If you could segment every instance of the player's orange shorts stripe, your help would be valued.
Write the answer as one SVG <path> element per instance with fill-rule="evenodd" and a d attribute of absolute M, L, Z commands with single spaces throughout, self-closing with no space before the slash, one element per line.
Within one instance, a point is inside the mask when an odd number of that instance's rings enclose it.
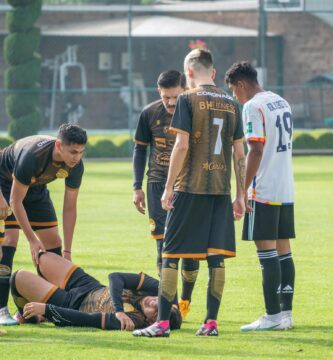
<path fill-rule="evenodd" d="M 16 221 L 5 221 L 5 225 L 18 225 L 18 222 Z"/>
<path fill-rule="evenodd" d="M 188 132 L 177 128 L 171 127 L 169 127 L 168 132 L 172 134 L 179 133 L 189 135 L 189 133 Z"/>
<path fill-rule="evenodd" d="M 60 288 L 63 289 L 65 289 L 67 283 L 70 277 L 73 273 L 78 267 L 79 266 L 73 265 L 66 275 L 64 280 Z"/>
<path fill-rule="evenodd" d="M 135 143 L 141 145 L 147 146 L 150 144 L 148 143 L 137 140 L 134 140 Z"/>
<path fill-rule="evenodd" d="M 164 238 L 164 234 L 159 234 L 157 235 L 151 235 L 152 238 L 156 240 L 159 240 Z"/>
<path fill-rule="evenodd" d="M 206 259 L 207 257 L 207 253 L 203 253 L 189 254 L 167 254 L 163 253 L 162 256 L 162 258 L 189 258 L 202 259 Z"/>
<path fill-rule="evenodd" d="M 227 250 L 218 249 L 212 248 L 208 248 L 208 253 L 221 254 L 225 255 L 229 257 L 234 257 L 236 256 L 236 252 L 231 251 Z"/>
<path fill-rule="evenodd" d="M 144 273 L 141 273 L 141 277 L 138 285 L 136 289 L 136 290 L 140 290 L 140 288 L 141 288 L 144 281 L 145 276 Z"/>
<path fill-rule="evenodd" d="M 42 298 L 42 303 L 47 303 L 47 302 L 49 299 L 54 293 L 58 288 L 58 287 L 54 285 L 47 293 L 43 299 Z"/>
<path fill-rule="evenodd" d="M 50 222 L 30 222 L 30 225 L 33 226 L 57 226 L 58 224 L 58 222 L 57 221 L 54 221 Z"/>
<path fill-rule="evenodd" d="M 252 138 L 248 138 L 247 141 L 248 142 L 260 142 L 265 143 L 266 139 L 261 137 L 250 137 Z"/>

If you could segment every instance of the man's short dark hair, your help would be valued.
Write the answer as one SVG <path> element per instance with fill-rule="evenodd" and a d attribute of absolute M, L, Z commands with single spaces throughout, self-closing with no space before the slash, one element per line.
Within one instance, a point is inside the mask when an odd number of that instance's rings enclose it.
<path fill-rule="evenodd" d="M 167 89 L 176 87 L 181 86 L 184 90 L 186 86 L 186 78 L 184 74 L 176 70 L 167 70 L 169 71 L 165 71 L 160 74 L 157 81 L 157 85 L 159 88 L 163 88 Z"/>
<path fill-rule="evenodd" d="M 60 139 L 63 144 L 67 145 L 76 144 L 81 145 L 85 145 L 87 142 L 87 134 L 85 130 L 78 125 L 68 124 L 62 124 L 59 128 L 58 134 L 57 138 Z"/>
<path fill-rule="evenodd" d="M 170 329 L 173 330 L 180 329 L 182 323 L 182 319 L 181 314 L 179 310 L 179 309 L 174 306 L 173 305 L 171 310 L 170 317 Z"/>
<path fill-rule="evenodd" d="M 225 82 L 228 86 L 229 84 L 233 85 L 237 84 L 238 81 L 246 81 L 254 84 L 258 84 L 257 76 L 257 72 L 255 68 L 252 66 L 250 62 L 246 61 L 240 61 L 242 62 L 237 62 L 232 65 L 227 71 L 225 75 Z"/>

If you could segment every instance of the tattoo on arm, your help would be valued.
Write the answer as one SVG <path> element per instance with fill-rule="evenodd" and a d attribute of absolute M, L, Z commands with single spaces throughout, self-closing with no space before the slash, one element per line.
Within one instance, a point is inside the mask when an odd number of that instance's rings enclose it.
<path fill-rule="evenodd" d="M 245 158 L 243 157 L 239 159 L 238 158 L 237 165 L 237 173 L 241 189 L 244 191 L 245 191 Z"/>

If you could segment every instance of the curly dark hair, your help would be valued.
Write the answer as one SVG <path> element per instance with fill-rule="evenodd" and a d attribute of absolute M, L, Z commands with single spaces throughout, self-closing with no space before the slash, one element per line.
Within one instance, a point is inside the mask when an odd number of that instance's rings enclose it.
<path fill-rule="evenodd" d="M 81 145 L 85 145 L 87 142 L 87 134 L 85 130 L 78 125 L 68 124 L 62 124 L 59 128 L 58 134 L 57 138 L 61 140 L 61 142 L 65 144 L 66 145 L 76 144 Z"/>
<path fill-rule="evenodd" d="M 227 71 L 225 75 L 225 82 L 228 86 L 229 84 L 233 85 L 237 84 L 238 81 L 246 81 L 251 83 L 258 84 L 257 76 L 257 72 L 255 68 L 253 67 L 249 61 L 240 61 L 242 62 L 237 62 L 232 65 Z"/>

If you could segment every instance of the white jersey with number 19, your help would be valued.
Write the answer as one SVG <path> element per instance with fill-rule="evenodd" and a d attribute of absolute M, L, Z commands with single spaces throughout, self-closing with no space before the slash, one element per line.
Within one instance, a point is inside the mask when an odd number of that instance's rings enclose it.
<path fill-rule="evenodd" d="M 287 101 L 278 95 L 269 91 L 265 91 L 256 94 L 252 99 L 245 103 L 243 110 L 243 120 L 247 143 L 254 142 L 261 142 L 264 144 L 263 149 L 263 156 L 258 171 L 248 192 L 249 199 L 273 205 L 292 204 L 294 201 L 294 190 L 292 166 L 292 140 L 293 124 L 291 110 L 290 106 Z"/>

